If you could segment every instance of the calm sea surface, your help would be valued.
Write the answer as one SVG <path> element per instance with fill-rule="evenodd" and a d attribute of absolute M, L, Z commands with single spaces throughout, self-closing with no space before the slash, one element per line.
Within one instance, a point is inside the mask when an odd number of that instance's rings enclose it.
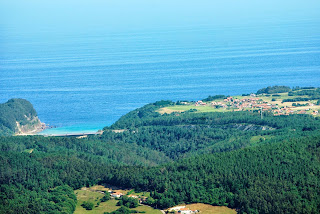
<path fill-rule="evenodd" d="M 41 120 L 49 125 L 62 127 L 55 132 L 63 132 L 97 130 L 111 124 L 124 114 L 145 104 L 163 99 L 178 100 L 196 100 L 217 94 L 233 95 L 254 92 L 263 87 L 271 85 L 306 86 L 319 86 L 320 80 L 320 24 L 312 22 L 262 26 L 240 27 L 220 27 L 216 28 L 208 26 L 160 29 L 146 32 L 142 31 L 114 33 L 107 33 L 101 30 L 79 34 L 54 34 L 49 31 L 42 34 L 10 35 L 0 31 L 0 102 L 5 102 L 11 98 L 24 98 L 32 102 Z"/>

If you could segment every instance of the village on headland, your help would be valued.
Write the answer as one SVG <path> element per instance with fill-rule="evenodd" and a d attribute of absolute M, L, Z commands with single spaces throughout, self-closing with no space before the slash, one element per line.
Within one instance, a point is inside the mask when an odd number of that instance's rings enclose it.
<path fill-rule="evenodd" d="M 184 101 L 178 101 L 175 106 L 170 106 L 159 109 L 158 112 L 162 114 L 176 112 L 183 112 L 187 111 L 192 112 L 215 112 L 238 111 L 243 111 L 270 112 L 275 116 L 295 114 L 310 114 L 315 116 L 319 116 L 320 102 L 320 88 L 308 87 L 292 90 L 288 87 L 287 92 L 273 93 L 258 93 L 244 94 L 240 96 L 227 96 L 221 95 L 209 96 L 208 98 L 194 102 Z"/>
<path fill-rule="evenodd" d="M 77 201 L 78 201 L 76 209 L 74 213 L 76 214 L 87 213 L 99 213 L 103 214 L 115 211 L 124 206 L 130 207 L 131 212 L 136 213 L 163 214 L 169 213 L 172 214 L 193 214 L 197 213 L 202 214 L 215 213 L 220 214 L 224 213 L 231 214 L 235 214 L 236 211 L 227 207 L 223 206 L 213 206 L 211 205 L 198 203 L 194 204 L 183 204 L 163 210 L 157 209 L 149 206 L 153 199 L 151 197 L 149 192 L 136 192 L 131 189 L 122 189 L 117 187 L 105 185 L 98 185 L 90 187 L 84 187 L 78 190 L 74 191 L 77 197 Z M 86 206 L 91 203 L 91 208 Z M 135 204 L 131 208 L 130 203 Z M 126 205 L 121 203 L 126 202 Z"/>

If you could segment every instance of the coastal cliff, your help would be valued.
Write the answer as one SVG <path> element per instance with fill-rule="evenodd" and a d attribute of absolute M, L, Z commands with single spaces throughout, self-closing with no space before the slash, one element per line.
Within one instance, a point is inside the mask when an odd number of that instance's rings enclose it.
<path fill-rule="evenodd" d="M 45 124 L 40 121 L 35 110 L 30 102 L 24 99 L 9 99 L 6 103 L 0 104 L 0 136 L 17 135 L 22 135 L 35 134 L 41 131 L 45 128 Z"/>

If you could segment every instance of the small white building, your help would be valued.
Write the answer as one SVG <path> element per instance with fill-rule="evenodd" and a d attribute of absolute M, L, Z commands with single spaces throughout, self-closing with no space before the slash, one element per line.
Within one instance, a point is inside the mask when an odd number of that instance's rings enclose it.
<path fill-rule="evenodd" d="M 123 194 L 119 192 L 115 192 L 111 194 L 112 197 L 119 198 L 122 196 L 123 196 Z"/>
<path fill-rule="evenodd" d="M 170 208 L 167 210 L 172 211 L 178 211 L 183 208 L 185 208 L 185 206 L 178 206 Z"/>
<path fill-rule="evenodd" d="M 183 208 L 179 210 L 178 213 L 181 214 L 192 214 L 192 211 L 187 208 Z"/>
<path fill-rule="evenodd" d="M 175 207 L 169 208 L 169 211 L 175 211 L 179 213 L 180 214 L 193 214 L 198 213 L 198 210 L 191 210 L 188 208 L 185 207 L 187 206 L 177 206 Z"/>
<path fill-rule="evenodd" d="M 194 214 L 198 212 L 197 210 L 191 210 L 188 208 L 182 208 L 177 212 L 180 214 Z"/>

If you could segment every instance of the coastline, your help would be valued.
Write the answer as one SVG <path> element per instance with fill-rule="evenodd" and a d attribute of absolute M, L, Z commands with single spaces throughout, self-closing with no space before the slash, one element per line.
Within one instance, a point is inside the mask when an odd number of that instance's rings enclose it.
<path fill-rule="evenodd" d="M 31 130 L 24 131 L 23 132 L 20 128 L 19 133 L 16 133 L 15 136 L 24 136 L 33 135 L 37 135 L 41 132 L 47 129 L 49 127 L 44 123 L 40 122 L 40 125 L 35 127 L 35 128 Z"/>
<path fill-rule="evenodd" d="M 46 137 L 74 137 L 83 138 L 88 136 L 89 135 L 100 135 L 104 132 L 102 131 L 99 131 L 95 132 L 84 132 L 76 133 L 60 134 L 36 134 L 39 135 Z"/>
<path fill-rule="evenodd" d="M 48 137 L 51 136 L 75 136 L 94 135 L 101 134 L 103 133 L 102 129 L 107 125 L 103 124 L 80 124 L 76 125 L 66 126 L 54 128 L 48 128 L 42 131 L 37 133 L 37 135 L 40 135 Z"/>

